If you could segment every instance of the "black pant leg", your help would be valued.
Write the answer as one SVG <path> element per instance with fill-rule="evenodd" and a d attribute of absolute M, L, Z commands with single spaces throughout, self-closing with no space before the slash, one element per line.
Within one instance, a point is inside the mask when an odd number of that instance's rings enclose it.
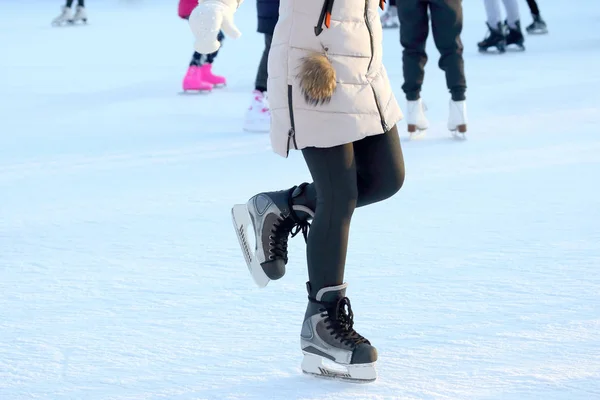
<path fill-rule="evenodd" d="M 255 90 L 265 91 L 267 90 L 268 72 L 268 57 L 272 41 L 273 36 L 270 34 L 264 34 L 265 40 L 265 46 L 259 65 L 255 82 Z"/>
<path fill-rule="evenodd" d="M 529 6 L 531 14 L 535 16 L 539 16 L 540 14 L 540 12 L 536 1 L 534 0 L 527 0 L 528 8 Z"/>
<path fill-rule="evenodd" d="M 432 31 L 436 46 L 440 53 L 439 67 L 445 72 L 447 86 L 452 96 L 453 100 L 458 101 L 465 100 L 466 84 L 463 55 L 463 45 L 461 40 L 461 36 L 463 21 L 462 0 L 430 0 L 430 7 Z"/>
<path fill-rule="evenodd" d="M 416 100 L 420 98 L 420 93 L 424 78 L 424 69 L 427 62 L 427 55 L 425 51 L 427 38 L 429 31 L 429 19 L 427 9 L 427 3 L 421 0 L 398 0 L 397 5 L 400 24 L 400 41 L 403 48 L 403 69 L 404 83 L 402 88 L 408 100 Z"/>

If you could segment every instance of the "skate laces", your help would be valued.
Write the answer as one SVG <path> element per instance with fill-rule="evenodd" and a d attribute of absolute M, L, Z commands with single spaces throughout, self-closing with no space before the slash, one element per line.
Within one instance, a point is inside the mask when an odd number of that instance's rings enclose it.
<path fill-rule="evenodd" d="M 353 314 L 349 298 L 347 297 L 342 297 L 336 302 L 334 307 L 330 308 L 323 308 L 324 313 L 320 315 L 326 317 L 325 322 L 331 323 L 326 328 L 330 330 L 335 339 L 341 339 L 342 343 L 345 343 L 349 345 L 356 346 L 363 343 L 370 344 L 368 340 L 356 332 L 353 327 Z"/>
<path fill-rule="evenodd" d="M 288 261 L 287 253 L 288 237 L 295 237 L 298 233 L 302 232 L 305 241 L 307 240 L 308 232 L 310 225 L 309 221 L 302 221 L 295 219 L 292 215 L 285 217 L 281 214 L 271 230 L 270 254 L 271 252 L 270 258 L 273 259 L 278 258 L 283 259 L 286 264 Z"/>

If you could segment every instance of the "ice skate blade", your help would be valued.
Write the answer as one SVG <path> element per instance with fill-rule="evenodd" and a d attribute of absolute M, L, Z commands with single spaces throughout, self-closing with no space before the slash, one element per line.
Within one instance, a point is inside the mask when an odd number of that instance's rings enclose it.
<path fill-rule="evenodd" d="M 425 129 L 423 130 L 418 130 L 411 132 L 409 130 L 409 138 L 411 141 L 415 141 L 424 139 L 425 138 L 427 134 L 427 130 Z"/>
<path fill-rule="evenodd" d="M 231 213 L 232 215 L 232 220 L 241 249 L 249 271 L 254 281 L 258 287 L 263 288 L 268 284 L 270 280 L 267 276 L 256 258 L 255 253 L 251 248 L 247 237 L 248 231 L 253 228 L 246 204 L 238 204 L 233 206 Z"/>
<path fill-rule="evenodd" d="M 179 91 L 179 95 L 186 96 L 193 96 L 209 94 L 212 92 L 212 88 L 211 90 L 202 90 L 192 89 L 188 89 L 186 90 L 182 90 L 180 93 Z"/>
<path fill-rule="evenodd" d="M 363 364 L 357 364 L 341 365 L 328 360 L 327 361 L 335 365 L 335 367 L 331 367 L 324 364 L 324 358 L 311 353 L 303 352 L 304 356 L 301 367 L 304 373 L 321 378 L 340 380 L 355 383 L 367 383 L 374 382 L 377 378 L 377 373 L 375 367 L 375 363 Z"/>

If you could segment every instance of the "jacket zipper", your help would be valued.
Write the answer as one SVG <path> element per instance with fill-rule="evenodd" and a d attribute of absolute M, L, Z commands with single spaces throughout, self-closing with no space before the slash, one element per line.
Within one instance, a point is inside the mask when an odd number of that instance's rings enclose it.
<path fill-rule="evenodd" d="M 315 35 L 318 36 L 322 33 L 323 29 L 323 22 L 328 29 L 330 27 L 331 15 L 333 7 L 334 0 L 324 0 L 324 1 L 320 16 L 318 20 L 317 24 L 314 28 Z"/>
<path fill-rule="evenodd" d="M 292 85 L 288 85 L 288 104 L 290 120 L 291 126 L 288 132 L 287 149 L 287 154 L 289 155 L 290 146 L 290 142 L 293 142 L 294 149 L 298 149 L 295 136 L 295 124 L 293 111 L 292 90 Z"/>
<path fill-rule="evenodd" d="M 371 65 L 374 57 L 374 47 L 375 49 L 373 38 L 372 29 L 368 17 L 368 12 L 369 0 L 365 0 L 364 18 L 370 37 L 371 55 L 367 70 L 367 73 L 371 69 Z M 384 119 L 380 104 L 376 94 L 376 92 L 372 85 L 370 84 L 373 94 L 377 109 L 379 114 L 382 127 L 385 132 L 389 131 L 387 125 Z"/>

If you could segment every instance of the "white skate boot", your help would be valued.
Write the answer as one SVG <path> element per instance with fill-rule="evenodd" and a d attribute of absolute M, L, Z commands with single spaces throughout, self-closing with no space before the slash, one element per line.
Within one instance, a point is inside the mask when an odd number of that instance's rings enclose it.
<path fill-rule="evenodd" d="M 358 382 L 371 382 L 376 380 L 377 376 L 375 366 L 378 356 L 376 348 L 372 346 L 368 340 L 356 332 L 353 327 L 353 314 L 349 300 L 345 295 L 347 284 L 320 289 L 314 298 L 311 297 L 311 286 L 307 283 L 309 295 L 309 300 L 301 333 L 301 346 L 304 356 L 301 367 L 303 372 L 321 377 L 332 378 Z"/>
<path fill-rule="evenodd" d="M 266 94 L 256 90 L 253 93 L 253 98 L 250 106 L 247 110 L 245 116 L 243 128 L 245 131 L 254 132 L 270 132 L 270 122 L 271 117 L 269 103 Z"/>
<path fill-rule="evenodd" d="M 421 98 L 415 101 L 407 101 L 407 111 L 406 115 L 407 129 L 409 133 L 411 139 L 417 139 L 422 137 L 425 135 L 429 125 L 428 121 L 425 115 L 426 107 L 423 103 Z"/>
<path fill-rule="evenodd" d="M 463 140 L 466 139 L 467 125 L 467 116 L 466 101 L 456 101 L 450 100 L 449 105 L 449 111 L 448 128 L 454 138 Z"/>
<path fill-rule="evenodd" d="M 87 24 L 87 16 L 85 8 L 82 6 L 77 6 L 75 15 L 73 17 L 71 21 L 71 23 L 76 23 L 77 21 L 81 21 L 85 24 Z"/>
<path fill-rule="evenodd" d="M 61 14 L 52 21 L 52 26 L 60 26 L 69 23 L 72 19 L 72 17 L 71 8 L 64 6 L 61 9 Z"/>

